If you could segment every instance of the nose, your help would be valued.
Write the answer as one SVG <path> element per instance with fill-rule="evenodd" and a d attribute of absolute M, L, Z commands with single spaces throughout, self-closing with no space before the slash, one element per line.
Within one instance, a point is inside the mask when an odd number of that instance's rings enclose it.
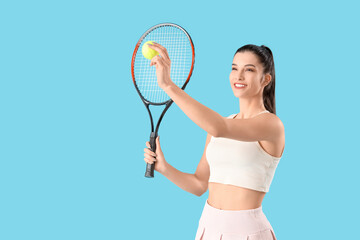
<path fill-rule="evenodd" d="M 243 71 L 236 71 L 235 76 L 236 79 L 239 80 L 243 80 L 244 78 L 243 79 L 244 74 L 243 76 Z"/>

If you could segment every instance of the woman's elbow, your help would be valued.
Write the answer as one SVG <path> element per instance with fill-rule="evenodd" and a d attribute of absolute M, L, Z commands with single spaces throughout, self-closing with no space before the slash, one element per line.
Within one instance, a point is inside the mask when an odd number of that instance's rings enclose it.
<path fill-rule="evenodd" d="M 207 192 L 208 189 L 207 186 L 205 190 L 203 190 L 197 194 L 195 195 L 199 197 L 200 197 Z"/>

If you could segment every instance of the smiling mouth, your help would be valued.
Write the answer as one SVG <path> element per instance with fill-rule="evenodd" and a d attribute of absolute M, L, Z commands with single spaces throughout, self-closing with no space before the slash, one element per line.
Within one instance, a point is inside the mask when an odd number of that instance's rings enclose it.
<path fill-rule="evenodd" d="M 244 88 L 247 86 L 243 84 L 239 84 L 235 83 L 234 86 L 235 88 L 240 89 Z"/>

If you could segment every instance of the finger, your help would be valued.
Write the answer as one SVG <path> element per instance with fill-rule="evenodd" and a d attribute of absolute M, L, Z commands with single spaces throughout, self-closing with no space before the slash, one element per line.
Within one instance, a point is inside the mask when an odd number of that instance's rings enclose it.
<path fill-rule="evenodd" d="M 156 161 L 156 158 L 151 156 L 152 155 L 150 155 L 146 153 L 144 153 L 144 157 L 149 160 L 152 161 Z"/>
<path fill-rule="evenodd" d="M 157 62 L 156 57 L 156 56 L 152 58 L 150 64 L 150 66 L 155 65 L 156 65 L 156 60 Z"/>
<path fill-rule="evenodd" d="M 153 152 L 151 148 L 151 145 L 149 143 L 148 141 L 146 145 L 148 147 L 146 149 L 152 152 Z M 146 151 L 145 148 L 144 151 Z"/>
<path fill-rule="evenodd" d="M 144 158 L 144 161 L 150 164 L 152 164 L 156 161 L 147 160 L 149 159 Z"/>
<path fill-rule="evenodd" d="M 146 146 L 147 146 L 149 150 L 151 150 L 151 146 L 149 142 L 146 142 Z"/>
<path fill-rule="evenodd" d="M 144 157 L 149 160 L 152 161 L 156 161 L 156 158 L 151 155 L 147 153 L 144 153 Z"/>
<path fill-rule="evenodd" d="M 152 151 L 151 147 L 149 147 L 145 150 L 144 151 L 149 153 L 150 154 L 154 154 L 153 149 Z M 149 151 L 151 152 L 148 152 Z"/>
<path fill-rule="evenodd" d="M 144 152 L 154 157 L 158 156 L 157 155 L 157 154 L 150 150 L 151 149 L 146 148 L 145 147 Z"/>
<path fill-rule="evenodd" d="M 159 135 L 156 139 L 156 143 L 157 149 L 158 147 L 161 151 L 161 148 L 159 140 Z"/>
<path fill-rule="evenodd" d="M 156 57 L 158 57 L 157 62 L 158 64 L 159 62 L 158 66 L 165 66 L 166 62 L 164 61 L 167 61 L 163 58 L 159 56 Z"/>
<path fill-rule="evenodd" d="M 169 60 L 170 60 L 167 50 L 165 47 L 158 43 L 154 42 L 153 45 L 154 47 L 158 47 L 162 51 L 164 56 Z"/>
<path fill-rule="evenodd" d="M 161 66 L 161 67 L 165 66 L 166 62 L 165 64 L 165 59 L 161 58 L 158 54 L 157 56 L 153 57 L 152 61 L 151 59 L 152 63 L 151 61 L 150 66 L 155 65 L 157 67 Z"/>
<path fill-rule="evenodd" d="M 159 44 L 158 43 L 154 43 L 151 45 L 149 45 L 149 47 L 155 50 L 160 53 L 161 56 L 165 59 L 169 61 L 170 61 L 169 55 L 168 54 L 166 48 L 165 48 Z"/>
<path fill-rule="evenodd" d="M 161 63 L 159 64 L 164 63 L 160 61 L 164 60 L 158 55 L 155 56 L 151 59 L 150 66 L 154 65 L 158 66 L 158 63 Z"/>
<path fill-rule="evenodd" d="M 156 161 L 158 160 L 154 157 L 146 153 L 144 153 L 144 157 L 148 160 L 151 161 Z"/>

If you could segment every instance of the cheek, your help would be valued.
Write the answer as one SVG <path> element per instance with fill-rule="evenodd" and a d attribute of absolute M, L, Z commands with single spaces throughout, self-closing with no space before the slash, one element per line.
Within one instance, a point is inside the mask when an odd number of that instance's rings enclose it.
<path fill-rule="evenodd" d="M 231 72 L 229 75 L 229 79 L 235 78 L 234 77 L 234 72 Z"/>

